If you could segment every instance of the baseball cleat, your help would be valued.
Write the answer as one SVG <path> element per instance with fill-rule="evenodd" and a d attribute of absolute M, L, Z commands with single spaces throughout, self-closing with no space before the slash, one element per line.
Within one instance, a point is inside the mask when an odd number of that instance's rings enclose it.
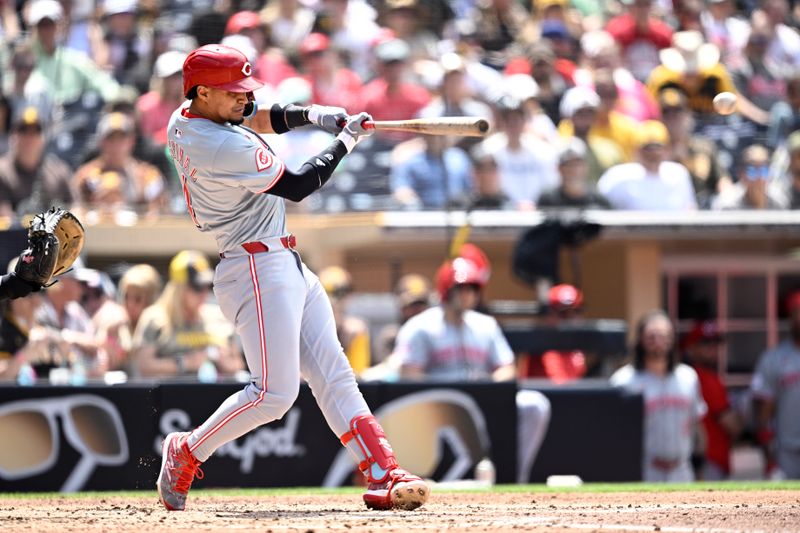
<path fill-rule="evenodd" d="M 368 509 L 379 510 L 400 509 L 405 510 L 412 510 L 418 508 L 426 502 L 430 492 L 429 488 L 423 479 L 400 468 L 396 468 L 389 472 L 385 481 L 378 483 L 374 482 L 369 484 L 367 492 L 362 496 Z"/>
<path fill-rule="evenodd" d="M 162 444 L 162 461 L 160 473 L 157 482 L 157 488 L 160 500 L 167 510 L 174 511 L 184 510 L 187 495 L 194 478 L 203 479 L 203 471 L 199 468 L 202 463 L 194 457 L 189 450 L 187 443 L 188 432 L 174 432 L 167 435 Z"/>

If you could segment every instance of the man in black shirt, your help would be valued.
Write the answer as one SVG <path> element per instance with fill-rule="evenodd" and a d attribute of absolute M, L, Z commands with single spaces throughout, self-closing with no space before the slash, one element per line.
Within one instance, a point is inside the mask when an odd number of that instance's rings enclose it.
<path fill-rule="evenodd" d="M 586 159 L 588 150 L 585 142 L 575 136 L 564 140 L 559 149 L 558 166 L 561 179 L 561 184 L 556 188 L 546 192 L 539 198 L 538 208 L 558 208 L 609 209 L 610 205 L 607 199 L 600 194 L 588 181 L 588 165 Z"/>

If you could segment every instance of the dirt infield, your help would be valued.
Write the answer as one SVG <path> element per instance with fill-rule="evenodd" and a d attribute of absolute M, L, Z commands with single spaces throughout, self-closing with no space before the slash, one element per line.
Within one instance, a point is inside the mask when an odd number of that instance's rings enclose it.
<path fill-rule="evenodd" d="M 187 511 L 170 513 L 161 508 L 154 492 L 138 496 L 58 497 L 46 499 L 0 497 L 0 528 L 3 532 L 22 531 L 133 531 L 141 533 L 186 530 L 322 531 L 335 530 L 384 532 L 432 530 L 509 531 L 609 530 L 624 531 L 716 531 L 800 531 L 800 491 L 746 491 L 702 490 L 689 492 L 589 493 L 433 493 L 428 505 L 413 512 L 381 512 L 365 510 L 358 495 L 268 496 L 208 496 L 200 492 L 192 495 Z"/>

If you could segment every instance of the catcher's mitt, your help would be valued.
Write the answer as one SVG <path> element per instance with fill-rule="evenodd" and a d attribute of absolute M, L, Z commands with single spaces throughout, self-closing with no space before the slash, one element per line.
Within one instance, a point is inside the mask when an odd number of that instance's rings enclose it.
<path fill-rule="evenodd" d="M 32 219 L 28 232 L 28 248 L 22 252 L 15 268 L 16 276 L 34 285 L 47 286 L 51 284 L 53 278 L 66 272 L 81 252 L 84 241 L 84 228 L 76 217 L 67 210 L 53 206 L 49 211 L 38 214 Z"/>

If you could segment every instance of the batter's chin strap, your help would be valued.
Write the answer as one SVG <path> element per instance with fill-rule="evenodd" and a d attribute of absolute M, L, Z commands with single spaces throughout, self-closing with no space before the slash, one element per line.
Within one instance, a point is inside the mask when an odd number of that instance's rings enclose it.
<path fill-rule="evenodd" d="M 357 444 L 363 458 L 359 463 L 358 468 L 367 477 L 369 481 L 379 483 L 385 480 L 390 472 L 399 465 L 383 429 L 373 415 L 361 415 L 354 418 L 350 424 L 351 430 L 341 436 L 340 440 L 345 447 L 352 439 Z"/>

